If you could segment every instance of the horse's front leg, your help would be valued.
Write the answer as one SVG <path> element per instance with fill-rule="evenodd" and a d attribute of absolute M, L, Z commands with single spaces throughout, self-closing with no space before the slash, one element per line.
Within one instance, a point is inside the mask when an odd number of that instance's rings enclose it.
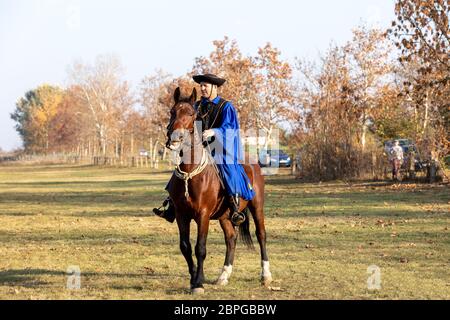
<path fill-rule="evenodd" d="M 179 230 L 180 240 L 180 249 L 188 265 L 189 272 L 191 277 L 190 282 L 192 289 L 195 278 L 195 266 L 192 255 L 192 249 L 190 241 L 190 225 L 191 219 L 183 218 L 177 218 L 177 222 Z"/>
<path fill-rule="evenodd" d="M 197 260 L 197 270 L 195 280 L 192 289 L 192 293 L 196 294 L 200 293 L 204 293 L 203 282 L 204 284 L 204 276 L 203 263 L 206 257 L 206 244 L 209 226 L 209 217 L 206 213 L 200 215 L 200 217 L 196 220 L 198 228 L 196 248 L 195 246 L 195 252 Z"/>

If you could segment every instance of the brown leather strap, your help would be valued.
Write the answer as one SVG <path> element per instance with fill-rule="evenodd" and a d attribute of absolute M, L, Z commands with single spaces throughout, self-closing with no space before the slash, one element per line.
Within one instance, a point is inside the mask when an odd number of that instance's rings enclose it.
<path fill-rule="evenodd" d="M 219 114 L 221 114 L 221 111 L 223 107 L 228 101 L 224 99 L 221 98 L 221 99 L 216 116 L 214 120 L 209 127 L 212 128 L 214 127 L 214 125 L 218 118 Z"/>

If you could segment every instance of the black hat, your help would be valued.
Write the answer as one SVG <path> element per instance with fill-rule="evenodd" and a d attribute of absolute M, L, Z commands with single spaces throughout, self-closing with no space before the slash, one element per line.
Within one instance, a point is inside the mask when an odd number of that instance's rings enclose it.
<path fill-rule="evenodd" d="M 197 75 L 193 76 L 193 79 L 195 82 L 200 84 L 202 82 L 210 83 L 211 84 L 216 85 L 219 87 L 225 83 L 227 81 L 224 79 L 220 78 L 213 74 L 206 74 L 202 75 Z"/>

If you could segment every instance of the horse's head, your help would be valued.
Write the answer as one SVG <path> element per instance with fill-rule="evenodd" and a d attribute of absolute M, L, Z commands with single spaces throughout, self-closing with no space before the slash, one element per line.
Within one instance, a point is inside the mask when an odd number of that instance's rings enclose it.
<path fill-rule="evenodd" d="M 190 97 L 181 97 L 181 92 L 179 86 L 174 93 L 174 99 L 175 103 L 170 112 L 170 121 L 167 127 L 167 135 L 168 139 L 166 145 L 166 147 L 172 150 L 179 150 L 187 136 L 189 134 L 193 133 L 194 129 L 194 124 L 196 117 L 196 112 L 194 108 L 194 104 L 197 96 L 196 89 L 194 88 Z"/>

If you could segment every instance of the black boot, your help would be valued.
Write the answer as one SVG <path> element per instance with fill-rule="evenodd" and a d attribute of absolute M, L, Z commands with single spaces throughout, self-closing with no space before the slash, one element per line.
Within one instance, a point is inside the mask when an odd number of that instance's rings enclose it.
<path fill-rule="evenodd" d="M 153 209 L 154 214 L 160 217 L 165 219 L 171 223 L 173 223 L 175 219 L 175 211 L 174 206 L 172 201 L 169 196 L 163 203 L 162 207 Z M 165 207 L 168 205 L 167 209 Z M 160 209 L 163 208 L 163 210 Z"/>
<path fill-rule="evenodd" d="M 245 221 L 246 217 L 246 215 L 242 212 L 239 211 L 239 197 L 230 196 L 230 199 L 229 199 L 231 206 L 231 223 L 232 221 L 233 225 L 238 226 Z"/>

